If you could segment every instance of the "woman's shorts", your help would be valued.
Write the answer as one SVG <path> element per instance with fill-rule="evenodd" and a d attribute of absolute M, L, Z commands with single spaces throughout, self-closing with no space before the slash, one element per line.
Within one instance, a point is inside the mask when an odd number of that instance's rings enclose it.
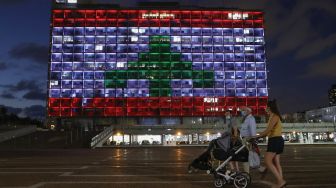
<path fill-rule="evenodd" d="M 279 154 L 283 153 L 284 147 L 284 139 L 280 136 L 276 137 L 273 137 L 268 139 L 267 152 L 271 152 L 274 153 Z"/>

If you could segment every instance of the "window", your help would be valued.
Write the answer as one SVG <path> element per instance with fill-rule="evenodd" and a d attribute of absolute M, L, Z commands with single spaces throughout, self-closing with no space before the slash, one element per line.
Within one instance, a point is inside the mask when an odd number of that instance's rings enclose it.
<path fill-rule="evenodd" d="M 117 62 L 116 67 L 119 68 L 125 68 L 127 63 L 125 62 Z"/>
<path fill-rule="evenodd" d="M 61 53 L 62 51 L 62 45 L 60 44 L 53 44 L 52 47 L 52 52 L 57 52 Z"/>
<path fill-rule="evenodd" d="M 95 47 L 95 51 L 98 52 L 102 52 L 104 49 L 104 45 L 96 45 Z"/>
<path fill-rule="evenodd" d="M 171 30 L 171 35 L 181 35 L 181 31 L 179 27 L 172 27 Z"/>
<path fill-rule="evenodd" d="M 93 36 L 85 36 L 85 43 L 88 44 L 94 44 L 95 42 L 95 37 Z"/>
<path fill-rule="evenodd" d="M 60 82 L 57 80 L 50 80 L 50 88 L 60 88 Z"/>
<path fill-rule="evenodd" d="M 181 43 L 181 36 L 173 36 L 171 37 L 172 41 L 171 39 L 172 43 Z"/>
<path fill-rule="evenodd" d="M 53 36 L 52 39 L 53 44 L 62 44 L 62 36 Z"/>
<path fill-rule="evenodd" d="M 198 28 L 192 28 L 192 33 L 193 37 L 195 35 L 201 35 L 202 33 L 202 29 Z"/>
<path fill-rule="evenodd" d="M 61 27 L 54 27 L 52 31 L 52 33 L 55 37 L 55 35 L 58 35 L 62 36 L 63 34 L 63 28 Z"/>

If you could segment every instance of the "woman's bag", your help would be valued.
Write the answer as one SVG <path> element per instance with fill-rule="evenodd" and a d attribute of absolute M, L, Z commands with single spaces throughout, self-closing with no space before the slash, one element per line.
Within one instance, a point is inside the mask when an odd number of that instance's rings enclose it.
<path fill-rule="evenodd" d="M 253 150 L 250 150 L 249 153 L 248 159 L 250 167 L 251 168 L 259 168 L 260 164 L 260 158 L 258 153 Z"/>

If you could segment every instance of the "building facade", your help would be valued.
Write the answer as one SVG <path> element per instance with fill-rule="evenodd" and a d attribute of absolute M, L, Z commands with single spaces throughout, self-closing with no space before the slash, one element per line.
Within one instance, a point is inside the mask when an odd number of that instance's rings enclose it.
<path fill-rule="evenodd" d="M 243 106 L 249 106 L 255 115 L 264 115 L 268 97 L 267 73 L 265 53 L 264 22 L 263 12 L 257 11 L 210 9 L 174 8 L 170 7 L 156 8 L 149 7 L 123 8 L 112 5 L 86 4 L 75 1 L 56 0 L 53 4 L 51 20 L 51 32 L 48 97 L 48 116 L 52 123 L 65 121 L 94 120 L 95 124 L 110 125 L 116 124 L 153 125 L 201 124 L 221 120 L 226 109 L 230 109 L 235 113 Z"/>
<path fill-rule="evenodd" d="M 327 107 L 306 111 L 306 118 L 307 122 L 331 122 L 335 123 L 336 121 L 336 106 L 329 106 L 331 107 Z"/>

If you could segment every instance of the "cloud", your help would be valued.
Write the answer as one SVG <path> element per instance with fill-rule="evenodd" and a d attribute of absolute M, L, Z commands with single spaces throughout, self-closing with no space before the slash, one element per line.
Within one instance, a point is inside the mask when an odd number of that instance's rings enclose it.
<path fill-rule="evenodd" d="M 43 119 L 45 117 L 46 111 L 46 107 L 41 105 L 32 105 L 32 106 L 24 108 L 23 111 L 24 114 L 29 117 L 35 119 Z"/>
<path fill-rule="evenodd" d="M 316 20 L 315 12 L 317 12 L 313 10 L 317 10 L 320 12 L 327 12 L 328 15 L 335 15 L 335 9 L 331 7 L 335 7 L 335 2 L 326 0 L 321 3 L 320 1 L 308 0 L 306 1 L 298 1 L 292 5 L 291 11 L 286 10 L 286 7 L 277 6 L 276 3 L 280 4 L 280 1 L 276 2 L 272 1 L 273 4 L 265 9 L 266 15 L 266 40 L 270 41 L 274 44 L 276 44 L 273 49 L 269 49 L 271 58 L 281 57 L 290 53 L 295 53 L 296 51 L 311 45 L 311 41 L 313 41 L 321 35 L 321 29 L 331 27 L 329 22 L 318 19 L 319 23 L 318 28 L 313 21 Z"/>
<path fill-rule="evenodd" d="M 12 93 L 7 91 L 3 91 L 0 95 L 1 98 L 10 99 L 16 99 L 16 98 Z"/>
<path fill-rule="evenodd" d="M 304 59 L 318 55 L 332 47 L 335 46 L 336 42 L 336 34 L 334 34 L 327 37 L 323 38 L 320 37 L 314 40 L 308 45 L 303 46 L 301 49 L 299 49 L 295 56 L 296 59 L 300 60 Z"/>
<path fill-rule="evenodd" d="M 8 69 L 8 67 L 6 63 L 2 62 L 0 62 L 0 71 Z"/>
<path fill-rule="evenodd" d="M 306 73 L 302 76 L 302 78 L 306 78 L 323 77 L 336 78 L 336 55 L 334 55 L 326 59 L 315 63 L 308 66 Z"/>
<path fill-rule="evenodd" d="M 32 80 L 22 80 L 17 83 L 18 84 L 12 85 L 0 85 L 0 87 L 8 88 L 9 91 L 15 92 L 29 90 L 33 90 L 31 91 L 38 90 L 39 88 L 39 86 L 38 86 L 36 81 Z"/>
<path fill-rule="evenodd" d="M 48 62 L 48 53 L 49 49 L 48 46 L 35 43 L 22 43 L 14 47 L 9 51 L 9 55 L 13 58 L 18 59 L 27 59 L 31 60 L 40 65 L 46 65 Z"/>
<path fill-rule="evenodd" d="M 3 107 L 7 109 L 7 113 L 10 114 L 16 114 L 17 115 L 21 113 L 23 109 L 21 108 L 16 108 L 8 106 L 2 105 L 0 105 L 0 108 Z"/>
<path fill-rule="evenodd" d="M 310 26 L 308 20 L 300 20 L 295 23 L 295 25 L 297 26 L 288 28 L 287 32 L 283 33 L 279 38 L 278 40 L 281 41 L 273 52 L 272 56 L 276 57 L 288 52 L 293 51 L 297 49 L 302 45 L 308 43 L 306 42 L 317 36 L 315 33 L 309 32 L 304 32 L 310 29 Z"/>
<path fill-rule="evenodd" d="M 40 100 L 44 101 L 46 98 L 46 94 L 47 96 L 45 88 L 41 86 L 46 86 L 34 80 L 22 80 L 20 81 L 14 85 L 0 85 L 0 87 L 6 88 L 6 89 L 2 94 L 0 97 L 7 98 L 9 99 L 14 97 L 15 98 L 12 93 L 20 92 L 23 91 L 27 91 L 22 97 L 23 99 L 34 100 Z"/>
<path fill-rule="evenodd" d="M 39 90 L 32 90 L 28 92 L 24 95 L 23 96 L 24 99 L 35 100 L 40 100 L 45 101 L 47 96 L 47 94 L 42 92 Z"/>

